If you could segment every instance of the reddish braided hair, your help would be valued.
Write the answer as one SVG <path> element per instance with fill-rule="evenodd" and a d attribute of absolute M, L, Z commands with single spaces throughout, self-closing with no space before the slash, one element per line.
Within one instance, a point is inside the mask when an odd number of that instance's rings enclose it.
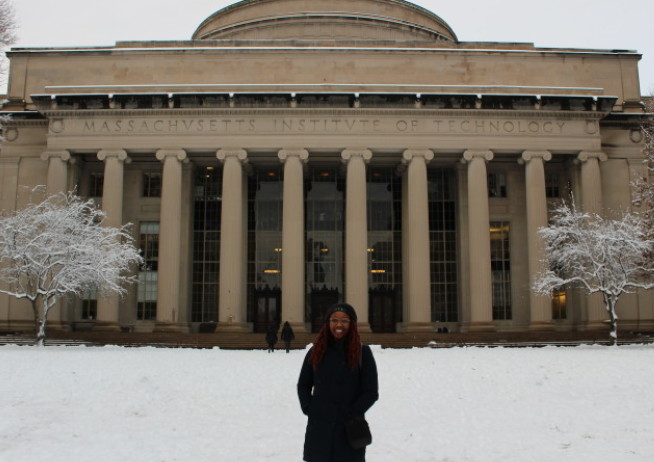
<path fill-rule="evenodd" d="M 349 329 L 344 339 L 347 361 L 352 370 L 356 370 L 359 366 L 361 353 L 361 341 L 356 321 L 351 320 Z M 315 371 L 322 361 L 330 343 L 335 340 L 329 326 L 328 318 L 323 325 L 315 341 L 311 352 L 310 361 Z"/>

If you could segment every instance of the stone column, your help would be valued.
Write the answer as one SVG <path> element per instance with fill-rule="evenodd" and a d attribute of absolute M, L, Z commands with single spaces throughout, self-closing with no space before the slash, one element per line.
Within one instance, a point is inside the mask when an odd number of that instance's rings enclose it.
<path fill-rule="evenodd" d="M 309 156 L 308 151 L 303 149 L 291 150 L 284 149 L 277 154 L 284 165 L 282 249 L 282 320 L 288 321 L 296 332 L 306 332 L 305 315 L 305 273 L 304 196 L 303 163 L 307 161 Z"/>
<path fill-rule="evenodd" d="M 163 149 L 156 152 L 156 156 L 163 164 L 160 216 L 160 225 L 158 263 L 157 316 L 155 331 L 160 332 L 185 330 L 185 326 L 180 325 L 180 293 L 181 243 L 182 221 L 182 162 L 188 162 L 186 151 L 179 149 Z"/>
<path fill-rule="evenodd" d="M 583 211 L 601 215 L 603 211 L 602 185 L 600 167 L 600 162 L 607 161 L 607 155 L 602 152 L 593 152 L 583 151 L 578 155 L 577 160 L 581 166 L 581 206 Z M 604 320 L 608 319 L 608 314 L 605 308 L 601 294 L 597 293 L 588 296 L 587 301 L 587 319 L 586 328 L 591 329 L 601 329 L 606 327 Z"/>
<path fill-rule="evenodd" d="M 223 164 L 222 207 L 221 216 L 220 253 L 219 297 L 218 331 L 247 332 L 251 330 L 247 324 L 246 319 L 247 306 L 246 301 L 246 228 L 247 206 L 243 192 L 246 185 L 245 178 L 244 165 L 247 161 L 247 154 L 245 150 L 239 149 L 224 150 L 217 151 L 217 157 Z"/>
<path fill-rule="evenodd" d="M 102 208 L 106 215 L 104 222 L 106 226 L 119 227 L 123 226 L 123 198 L 124 164 L 132 161 L 124 150 L 101 150 L 97 155 L 98 159 L 105 162 L 103 189 Z M 97 304 L 98 308 L 98 318 L 94 330 L 119 331 L 119 311 L 120 299 L 118 295 L 110 295 L 108 296 L 98 296 Z"/>
<path fill-rule="evenodd" d="M 584 151 L 578 155 L 577 160 L 581 166 L 581 203 L 583 211 L 592 213 L 603 214 L 602 184 L 599 163 L 607 160 L 607 155 L 602 152 L 590 152 Z"/>
<path fill-rule="evenodd" d="M 467 187 L 468 191 L 468 242 L 470 262 L 470 293 L 471 313 L 469 331 L 475 331 L 492 330 L 492 290 L 490 240 L 490 225 L 488 191 L 486 162 L 493 159 L 493 153 L 489 151 L 475 151 L 469 150 L 464 152 L 463 159 L 468 165 Z"/>
<path fill-rule="evenodd" d="M 45 196 L 48 197 L 62 193 L 68 193 L 68 163 L 73 161 L 69 152 L 65 150 L 60 151 L 49 151 L 45 152 L 41 155 L 41 159 L 48 161 L 47 181 L 46 185 Z M 65 309 L 62 308 L 67 304 L 64 300 L 58 300 L 50 310 L 49 317 L 51 328 L 62 328 L 62 321 L 66 321 Z"/>
<path fill-rule="evenodd" d="M 41 159 L 48 161 L 46 193 L 47 197 L 60 193 L 68 193 L 68 162 L 71 161 L 71 156 L 68 150 L 64 150 L 62 151 L 51 151 L 45 152 L 41 155 Z"/>
<path fill-rule="evenodd" d="M 366 149 L 347 149 L 342 152 L 342 158 L 347 165 L 346 182 L 345 244 L 345 301 L 353 306 L 357 312 L 359 331 L 370 332 L 369 317 L 368 257 L 367 206 L 366 164 L 372 157 L 372 152 Z"/>
<path fill-rule="evenodd" d="M 551 160 L 552 156 L 549 151 L 525 151 L 519 161 L 525 165 L 526 196 L 528 257 L 529 279 L 530 285 L 534 283 L 539 274 L 547 269 L 544 264 L 544 243 L 538 235 L 538 229 L 548 225 L 547 205 L 544 162 Z M 552 296 L 540 295 L 530 289 L 530 329 L 535 330 L 552 328 Z"/>
<path fill-rule="evenodd" d="M 406 150 L 403 154 L 403 162 L 409 166 L 404 176 L 407 188 L 402 190 L 407 194 L 404 204 L 407 209 L 406 219 L 410 223 L 405 227 L 406 233 L 402 239 L 407 242 L 403 247 L 406 253 L 403 262 L 406 269 L 410 271 L 404 289 L 405 304 L 406 310 L 403 331 L 433 331 L 431 316 L 430 246 L 427 163 L 433 159 L 434 153 L 430 150 Z"/>

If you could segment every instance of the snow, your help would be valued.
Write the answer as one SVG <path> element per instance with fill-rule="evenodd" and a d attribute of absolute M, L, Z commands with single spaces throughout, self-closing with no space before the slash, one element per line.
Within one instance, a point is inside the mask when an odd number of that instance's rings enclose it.
<path fill-rule="evenodd" d="M 0 461 L 98 462 L 247 461 L 301 462 L 305 420 L 298 406 L 295 386 L 305 351 L 277 352 L 251 351 L 105 347 L 39 347 L 9 345 L 0 347 Z M 581 462 L 590 461 L 651 462 L 654 458 L 654 385 L 654 345 L 633 345 L 617 347 L 468 348 L 392 350 L 373 347 L 380 374 L 380 399 L 367 415 L 374 437 L 366 459 L 371 462 Z"/>

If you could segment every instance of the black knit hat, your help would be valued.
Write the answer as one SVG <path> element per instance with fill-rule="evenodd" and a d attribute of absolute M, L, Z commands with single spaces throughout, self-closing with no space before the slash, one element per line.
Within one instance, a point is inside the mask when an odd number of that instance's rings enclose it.
<path fill-rule="evenodd" d="M 356 313 L 354 309 L 350 304 L 344 303 L 337 303 L 328 308 L 325 318 L 325 322 L 329 322 L 328 321 L 332 314 L 338 311 L 342 312 L 348 315 L 351 320 L 357 322 L 357 317 Z"/>

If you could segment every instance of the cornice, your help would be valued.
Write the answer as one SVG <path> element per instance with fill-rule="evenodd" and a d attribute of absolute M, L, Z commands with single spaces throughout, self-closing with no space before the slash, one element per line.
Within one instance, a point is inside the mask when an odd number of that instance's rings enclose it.
<path fill-rule="evenodd" d="M 44 119 L 34 120 L 10 119 L 5 122 L 3 122 L 3 126 L 7 128 L 40 128 L 47 127 L 49 122 L 48 118 L 42 118 Z"/>
<path fill-rule="evenodd" d="M 247 116 L 253 117 L 264 116 L 308 117 L 313 116 L 368 116 L 375 115 L 379 116 L 430 117 L 441 117 L 512 118 L 542 118 L 570 120 L 603 120 L 608 114 L 604 112 L 582 111 L 515 110 L 475 109 L 440 109 L 372 108 L 220 108 L 194 109 L 136 109 L 132 110 L 116 109 L 90 110 L 44 110 L 40 112 L 50 119 L 58 118 L 75 119 L 86 119 L 95 117 L 116 118 L 168 117 L 172 116 L 187 117 L 197 116 L 201 117 L 222 116 L 228 117 Z M 40 121 L 37 126 L 47 125 L 47 121 Z"/>

